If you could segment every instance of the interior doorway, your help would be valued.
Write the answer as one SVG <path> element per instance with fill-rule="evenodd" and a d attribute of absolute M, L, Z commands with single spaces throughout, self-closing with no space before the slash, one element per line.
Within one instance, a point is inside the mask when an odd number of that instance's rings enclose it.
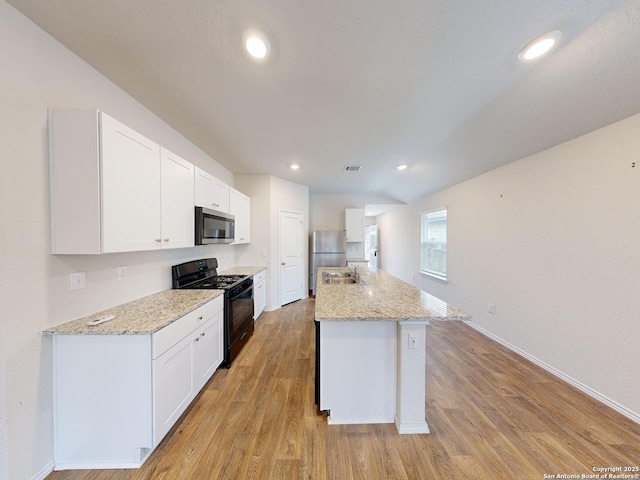
<path fill-rule="evenodd" d="M 296 212 L 280 211 L 279 232 L 280 286 L 280 306 L 302 299 L 303 283 L 303 263 L 302 259 L 303 251 L 303 214 Z"/>

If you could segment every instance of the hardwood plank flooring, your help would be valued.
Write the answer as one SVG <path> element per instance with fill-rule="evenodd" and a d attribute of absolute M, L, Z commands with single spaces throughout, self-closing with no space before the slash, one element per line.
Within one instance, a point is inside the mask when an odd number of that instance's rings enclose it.
<path fill-rule="evenodd" d="M 461 322 L 434 322 L 428 326 L 426 363 L 427 419 L 432 433 L 428 435 L 398 435 L 394 425 L 327 425 L 326 418 L 317 414 L 314 402 L 314 299 L 305 299 L 273 312 L 267 312 L 257 321 L 255 334 L 230 370 L 218 370 L 193 404 L 140 470 L 100 470 L 52 472 L 47 480 L 268 479 L 368 480 L 375 479 L 543 479 L 547 475 L 593 474 L 593 467 L 640 466 L 640 426 L 608 407 L 587 396 Z"/>

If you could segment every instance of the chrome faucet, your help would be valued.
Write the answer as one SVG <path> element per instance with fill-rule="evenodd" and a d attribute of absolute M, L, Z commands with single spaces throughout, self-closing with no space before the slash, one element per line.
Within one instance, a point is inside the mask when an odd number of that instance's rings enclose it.
<path fill-rule="evenodd" d="M 359 280 L 360 275 L 358 271 L 358 266 L 359 265 L 355 264 L 353 266 L 353 273 L 356 280 Z"/>

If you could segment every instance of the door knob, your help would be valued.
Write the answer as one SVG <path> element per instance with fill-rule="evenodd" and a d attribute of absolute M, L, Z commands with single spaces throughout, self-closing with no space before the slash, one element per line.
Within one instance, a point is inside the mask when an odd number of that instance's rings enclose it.
<path fill-rule="evenodd" d="M 284 262 L 282 262 L 283 267 L 285 265 L 287 264 Z"/>

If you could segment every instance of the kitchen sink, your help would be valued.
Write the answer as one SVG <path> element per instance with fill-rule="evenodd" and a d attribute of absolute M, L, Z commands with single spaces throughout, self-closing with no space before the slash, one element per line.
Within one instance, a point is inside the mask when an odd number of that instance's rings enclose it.
<path fill-rule="evenodd" d="M 325 271 L 323 274 L 323 284 L 351 284 L 362 283 L 361 279 L 356 275 L 352 272 L 329 272 Z"/>
<path fill-rule="evenodd" d="M 354 278 L 350 277 L 335 278 L 329 277 L 328 278 L 324 278 L 324 283 L 327 284 L 352 284 L 359 283 L 357 282 L 359 281 Z"/>

